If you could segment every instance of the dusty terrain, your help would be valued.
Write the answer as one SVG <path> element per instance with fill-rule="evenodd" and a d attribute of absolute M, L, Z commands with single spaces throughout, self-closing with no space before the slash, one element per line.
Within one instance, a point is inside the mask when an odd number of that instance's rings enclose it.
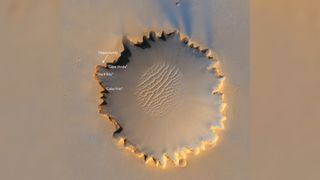
<path fill-rule="evenodd" d="M 121 179 L 214 179 L 218 180 L 279 179 L 284 180 L 319 179 L 318 167 L 320 147 L 318 141 L 319 93 L 319 36 L 320 28 L 319 1 L 274 1 L 258 0 L 250 3 L 246 0 L 225 0 L 181 1 L 178 7 L 174 1 L 69 1 L 31 1 L 5 0 L 0 2 L 1 41 L 0 68 L 1 93 L 0 98 L 0 179 L 59 179 L 63 180 L 108 179 L 114 180 Z M 133 38 L 142 36 L 145 32 L 166 30 L 170 31 L 177 29 L 202 45 L 215 50 L 219 56 L 224 74 L 229 77 L 225 84 L 228 105 L 226 127 L 216 147 L 190 159 L 186 168 L 173 168 L 165 171 L 147 166 L 119 147 L 112 138 L 113 126 L 98 114 L 99 87 L 94 79 L 95 67 L 106 58 L 99 51 L 121 51 L 121 38 L 125 34 Z M 111 55 L 106 59 L 110 61 L 115 57 Z"/>

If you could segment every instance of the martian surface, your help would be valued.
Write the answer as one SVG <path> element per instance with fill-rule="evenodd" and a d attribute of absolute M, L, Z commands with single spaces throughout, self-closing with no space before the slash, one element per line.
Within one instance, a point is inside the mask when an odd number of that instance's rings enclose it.
<path fill-rule="evenodd" d="M 29 0 L 1 0 L 0 5 L 0 154 L 0 179 L 9 180 L 23 179 L 28 180 L 172 180 L 186 179 L 213 180 L 319 180 L 318 166 L 320 149 L 319 140 L 319 67 L 320 18 L 319 1 L 277 0 L 175 0 Z"/>

